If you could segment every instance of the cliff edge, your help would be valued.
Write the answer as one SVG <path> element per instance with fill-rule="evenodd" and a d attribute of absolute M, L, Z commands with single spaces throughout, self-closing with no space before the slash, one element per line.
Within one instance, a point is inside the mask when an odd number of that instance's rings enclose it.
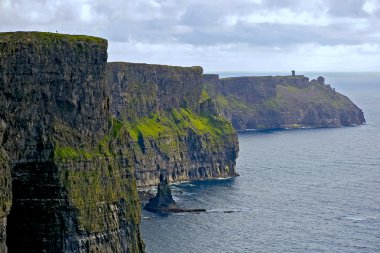
<path fill-rule="evenodd" d="M 240 77 L 225 78 L 219 79 L 218 75 L 207 74 L 203 76 L 204 89 L 216 102 L 219 109 L 224 116 L 229 119 L 237 130 L 256 129 L 294 128 L 309 127 L 315 128 L 322 127 L 336 127 L 358 125 L 365 123 L 363 112 L 347 97 L 335 91 L 330 85 L 326 85 L 323 77 L 320 77 L 316 80 L 312 80 L 302 75 L 280 76 Z"/>

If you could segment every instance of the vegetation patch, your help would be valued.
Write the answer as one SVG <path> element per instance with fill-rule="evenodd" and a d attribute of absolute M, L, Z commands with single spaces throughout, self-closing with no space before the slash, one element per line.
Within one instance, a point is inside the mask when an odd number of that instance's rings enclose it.
<path fill-rule="evenodd" d="M 127 219 L 131 221 L 135 224 L 138 224 L 140 219 L 140 207 L 137 194 L 133 187 L 137 185 L 133 177 L 125 175 L 125 170 L 122 169 L 114 159 L 107 160 L 101 159 L 94 159 L 91 163 L 91 167 L 87 169 L 81 169 L 77 170 L 69 169 L 62 171 L 60 178 L 62 184 L 67 190 L 72 205 L 76 208 L 80 227 L 83 231 L 94 232 L 100 232 L 106 229 L 117 229 L 119 225 L 115 215 L 109 215 L 113 212 L 111 205 L 117 205 L 121 199 L 126 202 L 127 208 L 125 215 Z"/>
<path fill-rule="evenodd" d="M 218 105 L 222 108 L 227 108 L 228 106 L 228 99 L 224 96 L 220 94 L 218 94 L 215 99 Z"/>
<path fill-rule="evenodd" d="M 46 32 L 7 32 L 3 33 L 0 33 L 0 39 L 8 39 L 10 38 L 16 40 L 20 40 L 29 38 L 30 39 L 35 39 L 53 43 L 59 40 L 64 40 L 72 43 L 75 42 L 82 41 L 96 43 L 104 43 L 108 42 L 104 39 L 97 37 L 90 36 L 84 35 L 73 35 L 56 33 Z"/>
<path fill-rule="evenodd" d="M 205 89 L 202 89 L 201 97 L 199 102 L 202 103 L 207 100 L 211 98 Z"/>

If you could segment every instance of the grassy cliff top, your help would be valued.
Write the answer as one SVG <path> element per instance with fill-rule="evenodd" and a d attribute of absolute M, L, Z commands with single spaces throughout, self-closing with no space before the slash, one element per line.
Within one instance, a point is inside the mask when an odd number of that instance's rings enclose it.
<path fill-rule="evenodd" d="M 200 66 L 193 66 L 189 67 L 177 66 L 166 65 L 156 64 L 138 63 L 122 62 L 108 62 L 108 65 L 113 66 L 128 67 L 128 66 L 136 68 L 151 69 L 161 69 L 180 70 L 189 70 L 200 71 L 202 74 L 203 72 L 203 68 Z"/>
<path fill-rule="evenodd" d="M 38 41 L 50 42 L 59 41 L 65 41 L 70 43 L 81 41 L 89 43 L 96 43 L 107 44 L 107 40 L 97 37 L 82 35 L 74 35 L 64 34 L 45 32 L 23 32 L 20 31 L 16 32 L 8 32 L 0 33 L 0 41 L 11 41 L 20 42 L 29 41 L 27 42 Z"/>
<path fill-rule="evenodd" d="M 232 77 L 228 77 L 220 78 L 220 80 L 238 80 L 255 79 L 266 79 L 270 78 L 285 79 L 283 78 L 292 79 L 296 79 L 305 78 L 305 76 L 303 75 L 294 75 L 296 76 L 290 75 L 286 75 L 288 76 L 246 76 Z"/>

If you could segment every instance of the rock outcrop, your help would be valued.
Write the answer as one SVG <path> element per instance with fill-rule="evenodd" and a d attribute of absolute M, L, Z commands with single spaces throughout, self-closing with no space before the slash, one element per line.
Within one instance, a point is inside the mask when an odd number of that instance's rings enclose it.
<path fill-rule="evenodd" d="M 156 196 L 152 197 L 149 201 L 149 202 L 145 204 L 144 209 L 145 209 L 152 212 L 161 213 L 182 213 L 186 212 L 195 213 L 204 212 L 207 210 L 205 209 L 199 209 L 201 208 L 194 209 L 182 208 L 178 207 L 172 196 L 170 186 L 167 179 L 166 175 L 162 174 L 161 173 L 160 179 L 160 183 L 158 184 Z"/>
<path fill-rule="evenodd" d="M 5 122 L 6 126 L 0 150 L 0 198 L 1 202 L 0 219 L 0 251 L 4 252 L 4 222 L 10 206 L 10 181 L 12 181 L 13 197 L 6 230 L 6 240 L 9 252 L 142 252 L 144 247 L 139 231 L 140 208 L 132 166 L 127 166 L 118 151 L 123 148 L 116 145 L 118 140 L 111 135 L 114 128 L 109 110 L 110 100 L 110 90 L 105 80 L 107 55 L 107 40 L 92 37 L 33 32 L 0 33 L 0 118 Z"/>
<path fill-rule="evenodd" d="M 175 67 L 171 66 L 123 63 L 108 63 L 107 78 L 112 91 L 112 97 L 111 110 L 114 114 L 117 127 L 114 132 L 115 136 L 119 136 L 126 150 L 132 150 L 125 162 L 134 166 L 138 186 L 158 185 L 161 173 L 167 175 L 169 182 L 233 176 L 237 175 L 235 169 L 235 163 L 238 151 L 238 142 L 236 133 L 231 124 L 219 115 L 213 100 L 202 93 L 202 69 L 198 67 Z"/>
<path fill-rule="evenodd" d="M 168 181 L 164 174 L 161 174 L 160 181 L 158 185 L 157 192 L 156 196 L 150 199 L 148 203 L 143 207 L 146 209 L 155 212 L 167 212 L 171 209 L 176 209 L 177 207 L 176 203 L 173 198 L 171 192 L 170 185 L 169 187 Z"/>
<path fill-rule="evenodd" d="M 309 78 L 301 75 L 287 76 L 238 77 L 219 79 L 219 75 L 203 75 L 204 89 L 216 101 L 218 108 L 225 117 L 229 119 L 237 130 L 256 129 L 295 128 L 308 127 L 334 127 L 358 125 L 365 123 L 363 112 L 348 98 L 332 89 L 330 85 L 325 85 L 323 76 L 309 82 Z"/>

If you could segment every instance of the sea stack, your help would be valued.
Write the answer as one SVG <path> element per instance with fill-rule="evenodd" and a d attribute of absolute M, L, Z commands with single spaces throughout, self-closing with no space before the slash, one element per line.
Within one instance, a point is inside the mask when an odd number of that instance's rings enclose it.
<path fill-rule="evenodd" d="M 162 174 L 160 176 L 160 183 L 159 183 L 156 196 L 149 200 L 149 201 L 145 206 L 144 208 L 149 211 L 159 213 L 185 213 L 183 212 L 192 213 L 197 213 L 204 212 L 207 210 L 205 209 L 198 208 L 194 209 L 182 208 L 178 207 L 172 196 L 170 187 L 168 183 L 168 178 L 166 175 Z"/>
<path fill-rule="evenodd" d="M 144 208 L 150 211 L 157 212 L 167 212 L 171 209 L 173 209 L 177 208 L 177 206 L 172 196 L 170 186 L 169 186 L 167 177 L 163 174 L 161 174 L 160 177 L 160 182 L 157 189 L 157 193 L 155 197 L 151 198 Z"/>

